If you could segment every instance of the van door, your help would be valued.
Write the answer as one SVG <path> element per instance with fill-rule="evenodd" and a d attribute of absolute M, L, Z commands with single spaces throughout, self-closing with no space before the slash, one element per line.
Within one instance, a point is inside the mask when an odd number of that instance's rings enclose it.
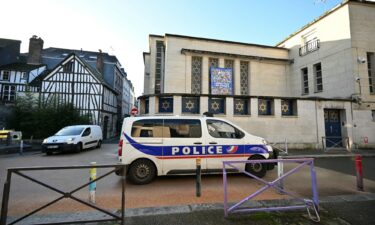
<path fill-rule="evenodd" d="M 245 160 L 248 158 L 244 154 L 244 139 L 245 134 L 234 126 L 230 124 L 220 120 L 211 119 L 207 119 L 205 126 L 207 127 L 206 132 L 208 132 L 206 140 L 206 144 L 210 146 L 214 146 L 216 150 L 214 155 L 207 157 L 207 172 L 221 172 L 223 166 L 222 161 L 230 161 Z"/>
<path fill-rule="evenodd" d="M 89 127 L 85 129 L 81 136 L 82 145 L 83 149 L 89 148 L 93 146 L 96 142 L 94 142 L 92 141 L 92 137 L 91 128 Z"/>
<path fill-rule="evenodd" d="M 201 168 L 206 170 L 206 161 L 202 153 L 203 144 L 202 127 L 200 119 L 164 119 L 164 127 L 166 130 L 163 134 L 163 153 L 162 162 L 163 174 L 190 174 L 195 173 L 196 169 L 196 159 L 201 157 Z"/>

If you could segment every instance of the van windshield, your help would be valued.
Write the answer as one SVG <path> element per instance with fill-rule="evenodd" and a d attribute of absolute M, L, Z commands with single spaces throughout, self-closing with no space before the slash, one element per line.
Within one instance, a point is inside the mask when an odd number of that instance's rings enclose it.
<path fill-rule="evenodd" d="M 80 135 L 82 132 L 84 128 L 82 127 L 68 127 L 64 128 L 59 131 L 54 135 L 56 136 L 67 136 Z"/>

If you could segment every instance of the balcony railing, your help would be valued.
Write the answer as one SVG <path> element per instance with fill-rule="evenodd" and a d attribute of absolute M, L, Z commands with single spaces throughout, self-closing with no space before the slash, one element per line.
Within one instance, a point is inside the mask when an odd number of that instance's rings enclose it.
<path fill-rule="evenodd" d="M 316 39 L 312 40 L 308 42 L 303 46 L 299 48 L 299 55 L 302 56 L 306 55 L 319 49 L 320 47 L 320 41 L 319 39 Z"/>

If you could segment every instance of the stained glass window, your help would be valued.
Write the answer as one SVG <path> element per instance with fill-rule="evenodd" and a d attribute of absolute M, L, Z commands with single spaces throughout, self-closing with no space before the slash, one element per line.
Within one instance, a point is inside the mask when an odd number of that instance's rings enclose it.
<path fill-rule="evenodd" d="M 173 113 L 173 97 L 160 97 L 159 100 L 159 113 Z"/>
<path fill-rule="evenodd" d="M 240 64 L 240 91 L 241 95 L 248 95 L 249 91 L 248 84 L 249 66 L 249 62 L 245 61 L 241 61 Z"/>
<path fill-rule="evenodd" d="M 201 85 L 202 67 L 202 57 L 197 57 L 193 56 L 192 59 L 192 69 L 191 88 L 191 93 L 196 94 L 200 94 L 201 92 Z"/>
<path fill-rule="evenodd" d="M 296 100 L 284 99 L 282 99 L 281 102 L 281 110 L 282 116 L 293 116 L 297 115 L 297 107 Z"/>
<path fill-rule="evenodd" d="M 258 114 L 261 115 L 272 115 L 274 114 L 273 105 L 273 99 L 269 99 L 265 98 L 263 99 L 258 99 Z"/>
<path fill-rule="evenodd" d="M 199 106 L 200 108 L 199 101 L 199 97 L 182 97 L 182 112 L 185 113 L 199 114 Z"/>
<path fill-rule="evenodd" d="M 210 98 L 209 101 L 209 112 L 215 114 L 225 114 L 225 99 L 223 98 Z"/>
<path fill-rule="evenodd" d="M 249 100 L 247 99 L 237 98 L 239 99 L 234 99 L 234 114 L 237 115 L 249 115 Z"/>

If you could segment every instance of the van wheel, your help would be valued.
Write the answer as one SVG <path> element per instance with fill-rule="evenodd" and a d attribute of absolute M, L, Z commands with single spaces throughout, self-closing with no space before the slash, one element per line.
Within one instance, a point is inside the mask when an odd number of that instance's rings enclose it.
<path fill-rule="evenodd" d="M 75 152 L 78 153 L 82 151 L 82 143 L 78 143 L 76 147 Z"/>
<path fill-rule="evenodd" d="M 99 140 L 96 147 L 100 149 L 101 147 L 102 142 L 103 141 Z"/>
<path fill-rule="evenodd" d="M 128 175 L 131 182 L 135 184 L 147 184 L 149 183 L 155 178 L 156 174 L 156 170 L 155 166 L 150 160 L 144 159 L 139 159 L 132 163 L 129 169 L 129 173 Z"/>
<path fill-rule="evenodd" d="M 248 172 L 260 178 L 264 177 L 266 175 L 267 169 L 267 165 L 264 163 L 247 163 L 245 169 Z M 265 158 L 259 155 L 255 155 L 250 158 L 250 160 L 261 160 L 265 159 Z"/>

